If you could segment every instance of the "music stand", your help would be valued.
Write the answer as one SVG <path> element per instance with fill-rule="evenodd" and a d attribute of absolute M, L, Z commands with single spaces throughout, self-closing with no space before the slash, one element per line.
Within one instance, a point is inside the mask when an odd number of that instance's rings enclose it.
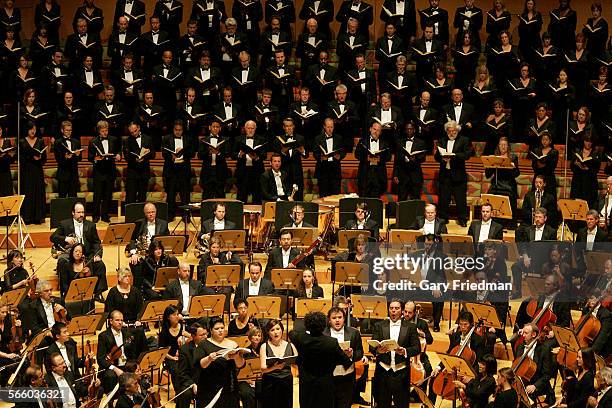
<path fill-rule="evenodd" d="M 32 338 L 30 342 L 26 347 L 22 354 L 22 358 L 20 363 L 10 377 L 7 384 L 12 387 L 17 377 L 19 372 L 27 359 L 27 356 L 31 353 L 35 353 L 43 340 L 46 339 L 51 329 L 45 329 Z"/>
<path fill-rule="evenodd" d="M 419 237 L 423 236 L 423 231 L 421 230 L 395 229 L 391 229 L 389 233 L 389 241 L 392 247 L 397 245 L 401 245 L 401 250 L 405 249 L 408 250 L 413 248 Z"/>
<path fill-rule="evenodd" d="M 77 302 L 81 302 L 81 314 L 87 313 L 83 311 L 83 302 L 92 300 L 94 295 L 94 291 L 98 281 L 98 277 L 94 276 L 89 277 L 78 278 L 71 281 L 70 285 L 64 299 L 65 303 Z"/>
<path fill-rule="evenodd" d="M 276 268 L 271 270 L 271 279 L 274 286 L 278 290 L 284 289 L 286 298 L 286 306 L 285 310 L 286 314 L 286 327 L 289 327 L 289 290 L 296 290 L 302 277 L 302 270 L 294 268 Z M 288 340 L 288 330 L 286 330 L 286 335 Z"/>
<path fill-rule="evenodd" d="M 13 216 L 18 216 L 25 197 L 25 195 L 14 195 L 12 196 L 0 197 L 0 216 L 7 217 L 6 222 L 6 234 L 0 245 L 1 248 L 5 241 L 7 242 L 6 251 L 6 256 L 8 259 L 9 249 L 9 242 L 13 247 L 17 248 L 17 245 L 10 239 L 9 234 L 9 227 L 8 217 Z"/>
<path fill-rule="evenodd" d="M 486 194 L 482 194 L 481 197 L 482 204 L 490 204 L 492 208 L 492 217 L 495 218 L 508 219 L 512 219 L 512 210 L 510 204 L 510 200 L 508 196 L 500 195 Z"/>
<path fill-rule="evenodd" d="M 108 226 L 104 237 L 103 242 L 106 245 L 117 245 L 117 249 L 118 263 L 117 270 L 119 270 L 121 266 L 120 246 L 121 246 L 125 243 L 130 241 L 135 227 L 135 223 L 125 223 L 121 224 L 112 224 Z"/>
<path fill-rule="evenodd" d="M 564 241 L 564 236 L 566 224 L 566 220 L 577 221 L 586 221 L 586 215 L 589 209 L 588 203 L 584 200 L 580 199 L 558 199 L 558 206 L 561 211 L 562 216 L 561 237 L 561 241 Z"/>
<path fill-rule="evenodd" d="M 303 247 L 309 247 L 314 241 L 316 235 L 318 235 L 318 228 L 307 228 L 304 227 L 300 228 L 283 228 L 282 231 L 291 231 L 293 237 L 292 242 L 292 246 Z"/>
<path fill-rule="evenodd" d="M 246 230 L 216 230 L 212 232 L 211 237 L 218 236 L 221 240 L 221 250 L 225 251 L 229 250 L 235 252 L 245 252 L 246 234 Z"/>
<path fill-rule="evenodd" d="M 85 355 L 85 346 L 84 335 L 94 335 L 103 325 L 106 317 L 104 313 L 92 314 L 76 316 L 71 319 L 67 326 L 68 332 L 70 336 L 81 336 L 81 341 L 82 355 Z"/>
<path fill-rule="evenodd" d="M 303 298 L 299 299 L 296 299 L 296 318 L 304 318 L 307 313 L 312 312 L 323 312 L 326 316 L 332 306 L 331 300 L 327 299 L 308 299 Z"/>
<path fill-rule="evenodd" d="M 604 265 L 607 260 L 611 258 L 610 254 L 608 253 L 593 251 L 586 251 L 585 254 L 586 272 L 593 274 L 601 275 L 604 270 Z"/>
<path fill-rule="evenodd" d="M 487 304 L 469 302 L 464 304 L 468 311 L 472 313 L 475 322 L 480 321 L 487 327 L 492 327 L 496 329 L 502 329 L 502 324 L 499 319 L 495 307 Z"/>
<path fill-rule="evenodd" d="M 199 318 L 204 317 L 208 318 L 212 316 L 223 316 L 224 312 L 225 298 L 227 297 L 223 294 L 219 295 L 200 295 L 192 297 L 189 308 L 188 317 L 191 318 Z"/>
<path fill-rule="evenodd" d="M 168 352 L 169 354 L 170 347 L 166 347 L 150 351 L 144 352 L 139 356 L 138 360 L 138 364 L 141 369 L 142 373 L 149 372 L 152 380 L 154 371 L 159 369 L 164 361 Z"/>
<path fill-rule="evenodd" d="M 249 302 L 248 310 L 249 314 L 257 318 L 264 319 L 280 318 L 280 314 L 281 298 L 277 296 L 252 296 L 248 298 Z"/>
<path fill-rule="evenodd" d="M 183 235 L 170 235 L 166 236 L 157 236 L 153 239 L 161 242 L 164 248 L 164 252 L 169 253 L 175 256 L 182 256 L 185 249 L 186 237 Z"/>
<path fill-rule="evenodd" d="M 568 366 L 567 357 L 569 352 L 576 353 L 576 355 L 581 348 L 579 342 L 574 332 L 570 329 L 562 327 L 557 325 L 551 324 L 552 329 L 560 349 L 566 349 L 565 357 L 563 363 L 559 362 L 561 364 L 565 367 L 572 369 L 574 368 Z"/>
<path fill-rule="evenodd" d="M 361 286 L 365 284 L 369 284 L 369 265 L 365 263 L 353 262 L 336 262 L 335 267 L 335 276 L 332 282 L 332 296 L 335 290 L 335 283 L 342 283 L 346 291 L 346 285 L 351 288 L 348 296 L 352 295 L 352 286 Z M 345 297 L 346 293 L 344 293 Z"/>
<path fill-rule="evenodd" d="M 220 286 L 237 286 L 241 276 L 241 265 L 230 264 L 224 265 L 219 265 L 215 264 L 213 265 L 209 265 L 206 270 L 206 282 L 205 286 L 211 287 Z"/>
<path fill-rule="evenodd" d="M 153 285 L 156 290 L 164 290 L 168 283 L 172 281 L 177 279 L 177 267 L 159 267 L 156 272 L 154 285 Z"/>
<path fill-rule="evenodd" d="M 472 235 L 448 234 L 441 234 L 443 245 L 443 251 L 448 254 L 451 254 L 457 257 L 461 255 L 464 256 L 469 256 L 474 254 L 474 244 Z M 465 247 L 465 251 L 459 251 L 459 248 L 462 248 Z M 452 248 L 456 248 L 455 252 Z"/>
<path fill-rule="evenodd" d="M 387 299 L 383 296 L 353 295 L 351 302 L 353 305 L 353 310 L 352 315 L 358 318 L 366 319 L 384 319 L 387 315 Z"/>
<path fill-rule="evenodd" d="M 10 311 L 17 309 L 17 307 L 21 302 L 26 295 L 28 288 L 26 287 L 22 287 L 20 288 L 11 290 L 4 293 L 0 296 L 0 305 L 7 305 Z"/>
<path fill-rule="evenodd" d="M 161 328 L 161 322 L 163 315 L 165 309 L 169 306 L 173 306 L 178 307 L 179 300 L 175 299 L 171 299 L 169 300 L 164 300 L 150 301 L 146 303 L 137 320 L 142 322 L 146 322 L 157 321 Z"/>
<path fill-rule="evenodd" d="M 457 376 L 466 376 L 472 379 L 476 378 L 476 374 L 473 369 L 469 362 L 462 357 L 448 354 L 436 352 L 444 366 L 447 372 L 451 372 L 455 371 L 457 374 Z"/>
<path fill-rule="evenodd" d="M 256 358 L 245 359 L 245 364 L 238 373 L 237 377 L 239 381 L 257 380 L 261 378 L 262 374 L 261 365 L 261 361 L 259 357 L 254 357 Z"/>
<path fill-rule="evenodd" d="M 250 343 L 248 336 L 244 335 L 242 336 L 227 336 L 226 338 L 235 342 L 239 348 L 246 348 Z"/>
<path fill-rule="evenodd" d="M 414 387 L 413 388 L 423 403 L 423 405 L 427 408 L 434 408 L 434 404 L 432 402 L 423 390 L 418 386 L 414 384 L 413 383 Z"/>
<path fill-rule="evenodd" d="M 509 157 L 499 156 L 481 156 L 482 163 L 485 169 L 495 169 L 495 184 L 497 187 L 498 173 L 498 169 L 516 169 L 512 161 Z M 495 215 L 492 216 L 496 217 Z"/>
<path fill-rule="evenodd" d="M 370 237 L 372 235 L 372 231 L 368 230 L 338 230 L 338 243 L 337 247 L 344 249 L 349 249 L 348 246 L 351 241 L 361 234 L 363 234 L 367 237 Z"/>

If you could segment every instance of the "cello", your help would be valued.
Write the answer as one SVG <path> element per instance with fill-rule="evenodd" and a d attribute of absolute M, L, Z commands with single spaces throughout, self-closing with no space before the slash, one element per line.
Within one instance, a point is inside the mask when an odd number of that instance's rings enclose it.
<path fill-rule="evenodd" d="M 537 370 L 537 365 L 528 355 L 532 347 L 536 347 L 537 341 L 538 340 L 534 340 L 531 345 L 527 346 L 530 349 L 523 353 L 523 355 L 515 359 L 512 363 L 511 367 L 515 374 L 525 381 L 529 382 Z"/>
<path fill-rule="evenodd" d="M 447 372 L 445 368 L 435 378 L 432 388 L 435 394 L 441 396 L 443 399 L 454 400 L 456 388 L 453 382 L 456 380 L 456 373 Z M 461 343 L 453 348 L 450 353 L 451 355 L 461 357 L 466 360 L 472 367 L 476 361 L 476 354 L 469 346 L 473 334 L 476 328 L 474 324 Z M 463 399 L 462 394 L 460 389 L 459 396 Z"/>
<path fill-rule="evenodd" d="M 533 317 L 532 323 L 536 325 L 539 329 L 541 333 L 545 327 L 549 328 L 550 323 L 555 323 L 557 319 L 556 315 L 552 312 L 552 306 L 559 292 L 556 292 L 553 298 L 553 301 L 549 302 L 547 306 L 540 309 L 538 309 L 538 303 L 537 299 L 530 300 L 527 306 L 526 311 L 529 316 Z M 515 350 L 524 342 L 524 338 L 521 335 L 516 341 L 514 346 Z"/>

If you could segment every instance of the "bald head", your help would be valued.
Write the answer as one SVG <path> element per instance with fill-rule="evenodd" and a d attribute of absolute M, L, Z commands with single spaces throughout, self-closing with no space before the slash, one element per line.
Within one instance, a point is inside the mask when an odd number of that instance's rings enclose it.
<path fill-rule="evenodd" d="M 178 278 L 182 281 L 187 281 L 190 279 L 191 273 L 190 265 L 186 262 L 181 262 L 178 267 L 177 270 Z"/>

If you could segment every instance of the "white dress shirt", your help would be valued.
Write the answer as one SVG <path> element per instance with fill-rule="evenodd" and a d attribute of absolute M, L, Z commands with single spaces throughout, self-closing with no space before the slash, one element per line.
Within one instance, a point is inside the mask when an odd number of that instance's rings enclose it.
<path fill-rule="evenodd" d="M 43 306 L 47 320 L 47 324 L 48 328 L 50 328 L 55 324 L 54 313 L 54 308 L 52 303 L 41 299 L 41 302 Z"/>
<path fill-rule="evenodd" d="M 252 149 L 253 147 L 254 149 L 254 138 L 248 137 L 244 140 L 246 140 L 246 143 L 245 144 Z M 245 163 L 247 167 L 252 167 L 253 163 L 253 162 L 249 155 L 245 155 Z"/>
<path fill-rule="evenodd" d="M 232 108 L 232 103 L 229 103 L 229 106 L 225 105 L 225 103 L 224 102 L 225 119 L 229 119 L 232 118 L 232 113 L 233 115 Z"/>
<path fill-rule="evenodd" d="M 152 222 L 147 221 L 147 233 L 148 237 L 152 237 L 155 236 L 156 223 L 155 220 Z"/>
<path fill-rule="evenodd" d="M 85 74 L 85 79 L 87 84 L 91 87 L 93 87 L 94 81 L 94 76 L 93 71 L 87 71 L 86 69 Z"/>
<path fill-rule="evenodd" d="M 326 151 L 329 152 L 333 151 L 333 138 L 331 137 L 326 137 Z M 333 156 L 329 156 L 327 160 L 329 162 L 333 162 L 334 160 Z"/>
<path fill-rule="evenodd" d="M 391 109 L 390 108 L 386 110 L 385 109 L 381 109 L 381 122 L 384 124 L 388 123 L 392 121 Z"/>
<path fill-rule="evenodd" d="M 211 136 L 209 141 L 212 146 L 217 147 L 218 139 L 217 137 L 213 136 Z M 216 166 L 216 162 L 217 154 L 211 154 L 211 166 Z"/>
<path fill-rule="evenodd" d="M 241 81 L 242 83 L 246 83 L 248 81 L 248 77 L 249 69 L 248 66 L 246 69 L 241 71 Z"/>
<path fill-rule="evenodd" d="M 62 399 L 62 404 L 63 408 L 77 408 L 77 401 L 75 396 L 71 389 L 69 384 L 64 377 L 59 375 L 54 372 L 51 372 L 56 382 L 59 389 L 66 389 L 66 399 Z"/>
<path fill-rule="evenodd" d="M 123 337 L 122 332 L 121 330 L 117 332 L 113 329 L 111 327 L 111 334 L 113 335 L 115 342 L 116 345 L 121 349 L 122 353 L 118 360 L 118 366 L 120 367 L 124 366 L 127 361 L 127 358 L 125 354 L 125 347 L 121 347 L 124 345 L 124 341 Z M 112 369 L 116 366 L 112 365 L 109 367 Z"/>
<path fill-rule="evenodd" d="M 447 143 L 447 147 L 446 150 L 448 153 L 452 153 L 454 148 L 455 140 L 451 140 L 449 139 Z M 450 170 L 450 160 L 447 164 L 446 162 L 446 169 Z"/>
<path fill-rule="evenodd" d="M 103 149 L 102 153 L 107 154 L 109 153 L 109 142 L 107 138 L 103 139 L 102 138 L 101 142 Z"/>
<path fill-rule="evenodd" d="M 352 365 L 346 370 L 343 365 L 338 365 L 334 368 L 333 375 L 336 376 L 343 376 L 348 374 L 354 371 L 354 366 Z M 330 327 L 330 337 L 334 338 L 340 343 L 346 341 L 344 334 L 344 328 L 337 332 L 334 328 Z"/>
<path fill-rule="evenodd" d="M 64 344 L 61 343 L 56 341 L 55 343 L 57 346 L 60 352 L 60 353 L 64 359 L 66 365 L 70 371 L 72 371 L 71 366 L 71 364 L 67 354 L 67 350 Z"/>
<path fill-rule="evenodd" d="M 252 279 L 249 279 L 249 289 L 248 287 L 249 292 L 249 296 L 255 296 L 259 295 L 259 290 L 261 282 L 261 279 L 259 279 L 255 282 L 252 281 Z"/>
<path fill-rule="evenodd" d="M 277 189 L 278 195 L 281 196 L 287 195 L 286 194 L 283 187 L 281 175 L 281 172 L 279 171 L 272 170 L 272 171 Z"/>
<path fill-rule="evenodd" d="M 225 220 L 219 220 L 215 217 L 213 221 L 213 229 L 216 230 L 224 230 L 225 228 Z"/>
<path fill-rule="evenodd" d="M 534 241 L 541 241 L 542 239 L 543 232 L 545 225 L 541 226 L 543 227 L 536 227 L 535 230 L 535 236 Z"/>
<path fill-rule="evenodd" d="M 201 78 L 204 81 L 206 81 L 210 79 L 210 68 L 206 69 L 204 69 L 200 68 Z M 205 90 L 204 90 L 202 94 L 205 95 L 210 95 L 210 91 L 207 89 Z"/>
<path fill-rule="evenodd" d="M 181 280 L 179 280 L 182 296 L 183 313 L 187 313 L 189 309 L 190 301 L 190 290 L 189 280 L 185 281 Z"/>
<path fill-rule="evenodd" d="M 84 243 L 83 236 L 83 222 L 79 222 L 73 219 L 74 229 L 76 238 L 79 243 Z"/>
<path fill-rule="evenodd" d="M 423 227 L 423 230 L 425 235 L 430 234 L 435 234 L 435 219 L 434 221 L 430 221 L 426 219 L 425 220 Z"/>
<path fill-rule="evenodd" d="M 395 322 L 390 321 L 390 338 L 396 341 L 399 341 L 399 338 L 402 320 L 400 319 Z M 401 367 L 396 366 L 395 358 L 396 356 L 396 352 L 391 350 L 391 367 L 387 368 L 383 366 L 387 371 L 391 368 L 394 372 L 400 370 L 406 366 L 404 365 Z"/>
<path fill-rule="evenodd" d="M 483 221 L 481 222 L 481 226 L 479 235 L 478 240 L 479 243 L 483 242 L 489 239 L 489 233 L 491 225 L 491 220 L 490 218 L 487 222 Z"/>
<path fill-rule="evenodd" d="M 364 70 L 360 70 L 358 73 L 358 78 L 362 80 L 366 78 L 366 73 L 365 68 Z M 365 93 L 366 89 L 366 85 L 365 81 L 361 81 L 360 85 L 362 94 L 363 93 Z"/>
<path fill-rule="evenodd" d="M 587 229 L 586 246 L 586 250 L 588 251 L 592 251 L 594 245 L 595 239 L 597 232 L 597 226 L 595 226 L 592 231 Z"/>
<path fill-rule="evenodd" d="M 133 2 L 128 2 L 126 1 L 124 8 L 124 12 L 128 14 L 132 14 L 132 12 Z M 128 18 L 129 20 L 129 17 Z"/>
<path fill-rule="evenodd" d="M 283 268 L 287 268 L 289 264 L 289 260 L 290 256 L 291 248 L 287 251 L 281 248 L 281 250 L 283 261 Z"/>

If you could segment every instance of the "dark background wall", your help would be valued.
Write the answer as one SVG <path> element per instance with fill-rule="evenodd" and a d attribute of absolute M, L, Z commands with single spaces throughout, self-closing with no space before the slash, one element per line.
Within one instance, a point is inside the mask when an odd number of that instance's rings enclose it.
<path fill-rule="evenodd" d="M 71 24 L 76 8 L 83 4 L 81 0 L 59 0 L 62 12 L 62 26 L 61 37 L 65 38 L 71 32 Z M 16 6 L 21 8 L 24 23 L 23 38 L 30 38 L 33 26 L 34 7 L 39 1 L 31 0 L 15 0 Z M 103 33 L 103 40 L 107 39 L 110 33 L 115 4 L 114 0 L 98 0 L 95 4 L 103 9 L 105 18 L 105 25 Z M 580 31 L 587 18 L 591 17 L 590 10 L 591 1 L 572 1 L 572 7 L 577 11 L 578 19 L 577 31 Z M 506 0 L 506 7 L 513 15 L 511 28 L 515 36 L 519 18 L 513 14 L 520 14 L 524 6 L 524 0 Z M 558 0 L 536 0 L 537 8 L 542 12 L 544 19 L 544 29 L 546 29 L 549 20 L 548 11 L 558 6 Z M 384 26 L 378 18 L 383 0 L 375 0 L 375 22 L 370 28 L 373 38 L 379 37 L 384 30 Z M 464 5 L 463 0 L 441 0 L 440 7 L 449 11 L 450 23 L 452 27 L 452 19 L 456 8 Z M 604 7 L 603 14 L 608 22 L 612 24 L 612 5 L 606 0 L 600 0 Z M 185 7 L 183 22 L 185 23 L 190 16 L 193 0 L 185 0 L 183 3 Z M 492 8 L 492 1 L 485 2 L 476 0 L 476 5 L 485 12 Z M 155 5 L 155 0 L 145 0 L 147 16 L 151 14 Z M 416 9 L 423 9 L 429 7 L 428 0 L 416 0 Z M 295 0 L 297 14 L 301 8 L 304 0 Z M 226 10 L 230 15 L 232 1 L 226 0 Z M 296 31 L 301 32 L 303 23 L 299 20 L 296 24 Z M 342 0 L 334 0 L 336 13 Z M 334 23 L 332 27 L 333 33 L 337 34 L 338 25 Z M 485 35 L 483 26 L 481 34 Z M 148 24 L 144 27 L 148 30 Z"/>

